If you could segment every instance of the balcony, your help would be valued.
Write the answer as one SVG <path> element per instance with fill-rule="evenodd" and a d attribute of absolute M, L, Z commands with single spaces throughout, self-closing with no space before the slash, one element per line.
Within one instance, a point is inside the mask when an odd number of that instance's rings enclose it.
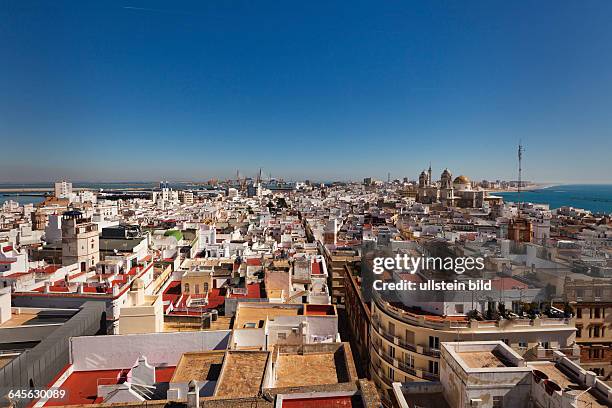
<path fill-rule="evenodd" d="M 377 322 L 373 321 L 372 325 L 375 329 L 378 334 L 383 337 L 394 345 L 398 345 L 403 348 L 417 353 L 417 346 L 413 344 L 408 343 L 404 340 L 396 336 L 394 336 L 389 333 Z"/>
<path fill-rule="evenodd" d="M 466 332 L 489 331 L 501 331 L 509 329 L 528 330 L 539 330 L 542 326 L 549 327 L 557 327 L 562 328 L 573 327 L 574 323 L 574 318 L 550 318 L 544 315 L 538 317 L 534 319 L 518 318 L 495 320 L 476 320 L 450 319 L 443 316 L 416 313 L 402 309 L 390 304 L 380 297 L 378 293 L 374 292 L 373 298 L 375 302 L 375 308 L 379 310 L 381 314 L 405 324 L 412 326 L 424 327 L 439 330 L 459 332 L 468 331 Z M 374 310 L 374 317 L 376 314 L 376 310 Z"/>
<path fill-rule="evenodd" d="M 538 360 L 550 361 L 555 359 L 555 351 L 561 352 L 568 358 L 572 360 L 578 360 L 580 357 L 580 350 L 579 346 L 575 345 L 571 347 L 562 347 L 544 348 L 541 346 L 539 346 L 534 349 L 535 359 Z"/>
<path fill-rule="evenodd" d="M 425 378 L 422 374 L 422 370 L 415 369 L 414 367 L 409 365 L 404 362 L 393 357 L 387 353 L 383 351 L 382 347 L 378 346 L 378 348 L 373 342 L 373 347 L 375 351 L 380 357 L 380 358 L 386 362 L 391 366 L 396 369 L 398 369 L 406 374 L 408 374 L 420 378 Z M 381 370 L 380 363 L 374 366 Z"/>
<path fill-rule="evenodd" d="M 432 381 L 438 381 L 439 377 L 439 374 L 431 373 L 426 371 L 422 371 L 422 378 Z"/>
<path fill-rule="evenodd" d="M 412 367 L 401 361 L 398 361 L 398 365 L 401 370 L 405 372 L 414 376 L 417 376 L 417 374 L 416 370 Z"/>
<path fill-rule="evenodd" d="M 440 354 L 440 350 L 435 348 L 425 347 L 423 347 L 423 354 L 434 357 L 439 358 Z"/>

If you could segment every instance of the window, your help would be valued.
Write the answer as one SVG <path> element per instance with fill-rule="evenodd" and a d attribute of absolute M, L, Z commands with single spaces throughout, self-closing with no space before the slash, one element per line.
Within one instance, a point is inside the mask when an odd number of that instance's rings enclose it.
<path fill-rule="evenodd" d="M 200 292 L 200 288 L 199 284 L 195 284 L 195 294 L 199 294 Z"/>
<path fill-rule="evenodd" d="M 395 380 L 394 375 L 394 371 L 390 366 L 389 368 L 389 378 L 392 382 L 393 381 Z"/>
<path fill-rule="evenodd" d="M 601 327 L 599 326 L 593 326 L 593 337 L 600 337 L 600 333 Z"/>
<path fill-rule="evenodd" d="M 209 289 L 209 284 L 206 282 L 204 282 L 203 287 L 204 293 L 207 293 Z"/>
<path fill-rule="evenodd" d="M 580 326 L 576 326 L 576 337 L 578 338 L 582 337 L 582 327 Z"/>
<path fill-rule="evenodd" d="M 597 298 L 601 298 L 603 293 L 602 288 L 595 288 L 594 291 L 594 296 Z"/>
<path fill-rule="evenodd" d="M 521 348 L 527 349 L 528 347 L 528 342 L 523 341 L 519 341 L 518 343 L 518 347 Z"/>
<path fill-rule="evenodd" d="M 505 338 L 506 339 L 500 339 L 507 345 L 509 345 L 509 339 Z"/>
<path fill-rule="evenodd" d="M 189 283 L 185 283 L 184 285 L 184 289 L 185 293 L 189 293 L 190 290 Z"/>
<path fill-rule="evenodd" d="M 493 397 L 492 406 L 494 408 L 503 408 L 503 397 L 501 396 L 495 396 Z"/>
<path fill-rule="evenodd" d="M 434 349 L 439 349 L 439 338 L 435 336 L 429 336 L 429 348 Z"/>
<path fill-rule="evenodd" d="M 278 333 L 278 340 L 286 340 L 286 333 Z"/>
<path fill-rule="evenodd" d="M 576 289 L 576 296 L 579 300 L 584 296 L 584 292 L 583 289 Z"/>
<path fill-rule="evenodd" d="M 463 314 L 464 312 L 464 305 L 462 304 L 455 304 L 455 313 L 458 314 Z"/>
<path fill-rule="evenodd" d="M 578 307 L 576 311 L 576 315 L 578 319 L 582 318 L 582 308 L 580 307 Z"/>
<path fill-rule="evenodd" d="M 599 306 L 598 308 L 597 306 L 594 310 L 594 317 L 598 319 L 601 317 L 601 314 Z"/>
<path fill-rule="evenodd" d="M 389 335 L 393 336 L 394 338 L 395 334 L 395 327 L 394 323 L 390 322 L 388 322 L 388 329 Z"/>
<path fill-rule="evenodd" d="M 391 358 L 395 358 L 395 347 L 391 346 L 389 348 L 389 354 Z"/>
<path fill-rule="evenodd" d="M 410 331 L 406 329 L 405 332 L 405 342 L 409 344 L 414 345 L 415 341 L 415 337 L 414 332 Z"/>
<path fill-rule="evenodd" d="M 439 363 L 436 361 L 431 361 L 430 359 L 429 364 L 429 372 L 436 375 L 439 373 Z"/>
<path fill-rule="evenodd" d="M 410 354 L 406 353 L 405 356 L 405 360 L 404 360 L 406 365 L 411 368 L 414 368 L 414 356 L 413 356 Z"/>

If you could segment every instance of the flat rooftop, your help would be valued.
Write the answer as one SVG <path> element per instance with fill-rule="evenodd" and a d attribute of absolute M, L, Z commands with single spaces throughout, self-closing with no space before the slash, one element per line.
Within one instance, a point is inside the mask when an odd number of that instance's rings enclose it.
<path fill-rule="evenodd" d="M 10 363 L 13 359 L 17 357 L 20 354 L 0 354 L 0 368 L 4 367 L 5 366 Z"/>
<path fill-rule="evenodd" d="M 320 316 L 336 316 L 336 308 L 332 305 L 302 304 L 282 304 L 254 302 L 252 303 L 239 303 L 234 324 L 234 329 L 249 328 L 257 328 L 262 327 L 266 319 L 272 320 L 276 317 L 283 316 L 295 316 L 299 315 Z"/>
<path fill-rule="evenodd" d="M 31 325 L 53 324 L 64 323 L 68 321 L 72 315 L 73 315 L 78 311 L 71 312 L 67 312 L 71 316 L 45 314 L 44 311 L 37 311 L 23 311 L 18 314 L 16 313 L 12 313 L 11 318 L 7 321 L 0 325 L 0 328 L 7 328 Z"/>
<path fill-rule="evenodd" d="M 274 386 L 280 388 L 285 387 L 308 386 L 340 383 L 344 379 L 346 370 L 343 364 L 338 364 L 334 353 L 322 353 L 318 354 L 303 354 L 305 355 L 293 354 L 279 355 L 276 361 L 276 365 L 277 379 Z"/>
<path fill-rule="evenodd" d="M 585 391 L 587 387 L 582 387 L 573 379 L 567 375 L 553 362 L 548 362 L 544 363 L 533 363 L 535 364 L 527 363 L 530 367 L 544 372 L 548 377 L 551 380 L 563 389 L 569 388 L 580 389 L 584 388 Z M 595 396 L 588 392 L 583 392 L 579 398 L 577 406 L 579 408 L 604 408 L 609 406 L 598 400 Z"/>
<path fill-rule="evenodd" d="M 450 408 L 442 392 L 435 393 L 402 393 L 409 407 L 425 407 L 446 408 Z"/>
<path fill-rule="evenodd" d="M 494 352 L 490 351 L 467 351 L 465 352 L 459 352 L 457 353 L 460 358 L 462 358 L 466 365 L 470 368 L 482 368 L 501 367 L 505 367 L 507 366 L 503 361 L 498 358 Z"/>
<path fill-rule="evenodd" d="M 301 398 L 283 399 L 282 404 L 282 408 L 323 408 L 321 407 L 330 408 L 359 408 L 364 407 L 361 396 L 359 395 L 355 395 L 351 396 L 337 396 L 323 397 L 315 396 L 308 398 Z"/>
<path fill-rule="evenodd" d="M 50 406 L 83 405 L 96 404 L 102 403 L 103 398 L 97 396 L 97 388 L 98 384 L 118 384 L 124 382 L 127 370 L 117 369 L 111 369 L 109 370 L 76 371 L 71 374 L 62 385 L 61 389 L 66 390 L 66 397 L 63 399 L 52 399 L 44 404 L 45 407 Z M 156 383 L 168 382 L 175 368 L 172 365 L 167 367 L 156 367 Z"/>
<path fill-rule="evenodd" d="M 218 316 L 217 320 L 211 322 L 211 326 L 207 329 L 203 329 L 198 315 L 191 319 L 179 319 L 175 321 L 165 320 L 164 323 L 164 332 L 200 331 L 231 330 L 231 317 L 223 316 Z"/>
<path fill-rule="evenodd" d="M 220 351 L 200 352 L 189 352 L 182 355 L 170 381 L 171 382 L 188 382 L 192 380 L 203 381 L 216 381 L 219 377 L 224 357 L 225 351 L 221 350 Z"/>
<path fill-rule="evenodd" d="M 262 327 L 266 319 L 270 320 L 280 316 L 296 316 L 300 314 L 302 308 L 294 307 L 288 307 L 277 304 L 258 304 L 257 307 L 253 307 L 247 304 L 238 304 L 241 305 L 238 307 L 234 324 L 234 328 L 245 328 L 248 323 L 255 326 L 251 328 L 257 328 Z"/>
<path fill-rule="evenodd" d="M 260 390 L 266 367 L 267 360 L 269 356 L 269 352 L 255 351 L 227 351 L 215 394 L 216 397 L 253 397 L 257 396 Z"/>

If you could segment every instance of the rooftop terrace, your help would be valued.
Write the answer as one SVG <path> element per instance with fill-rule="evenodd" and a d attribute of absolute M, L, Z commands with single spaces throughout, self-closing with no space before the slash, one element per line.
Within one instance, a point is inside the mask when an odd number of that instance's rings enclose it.
<path fill-rule="evenodd" d="M 251 351 L 239 351 L 241 352 L 228 351 L 226 355 L 221 374 L 215 394 L 218 397 L 244 397 L 257 396 L 260 389 L 265 371 L 266 364 L 269 356 L 269 352 Z"/>

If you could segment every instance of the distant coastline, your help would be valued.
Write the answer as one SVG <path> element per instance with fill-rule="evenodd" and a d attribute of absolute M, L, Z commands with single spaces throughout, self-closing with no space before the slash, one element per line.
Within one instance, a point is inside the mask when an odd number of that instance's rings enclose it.
<path fill-rule="evenodd" d="M 521 191 L 531 191 L 545 189 L 558 186 L 563 184 L 541 183 L 535 183 L 521 188 Z M 492 193 L 516 193 L 518 188 L 514 187 L 510 189 L 485 189 Z"/>
<path fill-rule="evenodd" d="M 526 189 L 521 191 L 520 201 L 529 202 L 540 204 L 548 204 L 551 209 L 567 206 L 583 209 L 598 213 L 612 214 L 612 184 L 556 184 L 552 185 L 548 185 L 533 189 Z M 507 190 L 503 191 L 496 191 L 492 194 L 503 197 L 506 202 L 515 202 L 519 199 L 517 190 L 510 191 Z"/>

